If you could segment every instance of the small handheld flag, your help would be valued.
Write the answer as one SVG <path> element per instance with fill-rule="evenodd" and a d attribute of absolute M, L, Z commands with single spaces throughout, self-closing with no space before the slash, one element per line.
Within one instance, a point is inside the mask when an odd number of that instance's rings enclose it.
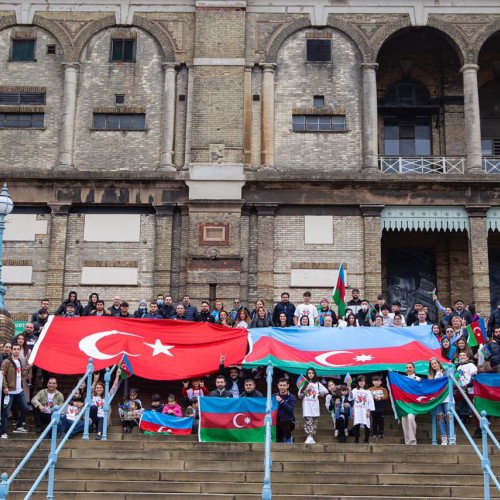
<path fill-rule="evenodd" d="M 472 347 L 477 346 L 481 344 L 485 344 L 487 340 L 486 328 L 484 318 L 480 318 L 479 320 L 473 322 L 467 326 L 468 336 L 468 345 Z"/>
<path fill-rule="evenodd" d="M 346 306 L 345 298 L 346 290 L 345 273 L 344 269 L 344 265 L 345 264 L 341 263 L 339 268 L 337 281 L 336 285 L 334 289 L 332 298 L 338 308 L 338 314 L 341 319 L 345 316 Z"/>
<path fill-rule="evenodd" d="M 122 360 L 120 362 L 119 366 L 121 370 L 121 375 L 119 376 L 123 379 L 129 378 L 134 373 L 130 362 L 128 358 L 127 354 L 123 354 Z"/>
<path fill-rule="evenodd" d="M 488 345 L 484 345 L 479 351 L 479 353 L 483 356 L 484 360 L 488 360 L 491 356 L 491 351 Z"/>
<path fill-rule="evenodd" d="M 350 373 L 347 373 L 344 378 L 344 384 L 346 384 L 349 388 L 352 384 L 352 375 L 351 377 Z"/>
<path fill-rule="evenodd" d="M 306 386 L 308 382 L 306 378 L 302 375 L 300 375 L 297 380 L 296 383 L 296 385 L 299 391 L 305 386 Z"/>

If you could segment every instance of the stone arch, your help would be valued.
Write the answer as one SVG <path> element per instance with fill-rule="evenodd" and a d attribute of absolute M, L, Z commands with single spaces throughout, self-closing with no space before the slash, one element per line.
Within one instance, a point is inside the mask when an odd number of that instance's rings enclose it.
<path fill-rule="evenodd" d="M 71 41 L 65 32 L 52 20 L 39 16 L 35 16 L 31 26 L 36 26 L 41 28 L 48 32 L 56 39 L 60 46 L 64 57 L 70 51 Z M 0 17 L 0 31 L 11 27 L 18 26 L 16 14 Z M 26 27 L 26 24 L 21 26 Z"/>
<path fill-rule="evenodd" d="M 134 15 L 134 24 L 128 27 L 139 27 L 148 33 L 153 37 L 160 47 L 165 61 L 176 62 L 175 53 L 175 45 L 171 37 L 167 34 L 154 23 L 140 16 Z M 114 14 L 102 18 L 87 25 L 78 36 L 74 42 L 72 52 L 73 61 L 79 61 L 83 50 L 92 37 L 101 31 L 116 26 L 116 19 Z"/>
<path fill-rule="evenodd" d="M 304 29 L 312 27 L 311 20 L 307 17 L 302 17 L 287 24 L 276 32 L 269 41 L 266 48 L 265 63 L 276 63 L 279 50 L 285 41 L 293 34 Z M 365 39 L 361 33 L 356 27 L 349 23 L 340 19 L 336 19 L 334 16 L 330 15 L 326 25 L 320 28 L 330 28 L 338 30 L 348 36 L 355 44 L 361 54 L 363 62 L 371 60 L 371 51 Z"/>
<path fill-rule="evenodd" d="M 411 22 L 408 16 L 406 16 L 384 26 L 381 30 L 377 31 L 371 41 L 371 45 L 373 54 L 373 62 L 377 60 L 380 51 L 383 45 L 394 35 L 399 31 L 411 26 Z"/>
<path fill-rule="evenodd" d="M 478 63 L 480 53 L 482 48 L 489 38 L 496 34 L 498 32 L 500 32 L 500 19 L 496 19 L 495 21 L 486 26 L 483 32 L 478 35 L 473 44 L 471 48 L 471 57 L 474 58 L 470 61 L 474 64 Z"/>

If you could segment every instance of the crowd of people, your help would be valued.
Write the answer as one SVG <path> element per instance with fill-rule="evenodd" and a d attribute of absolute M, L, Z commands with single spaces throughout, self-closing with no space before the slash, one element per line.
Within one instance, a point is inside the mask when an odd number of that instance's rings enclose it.
<path fill-rule="evenodd" d="M 175 306 L 171 296 L 160 294 L 152 301 L 141 300 L 136 310 L 131 312 L 129 304 L 116 295 L 108 308 L 97 293 L 91 293 L 87 305 L 82 305 L 75 290 L 53 312 L 47 299 L 42 299 L 40 308 L 33 313 L 23 332 L 1 345 L 3 382 L 0 438 L 7 438 L 8 413 L 13 412 L 15 433 L 25 433 L 25 416 L 32 410 L 38 433 L 49 422 L 53 407 L 61 403 L 63 396 L 57 389 L 57 379 L 41 369 L 42 390 L 36 392 L 38 368 L 28 363 L 31 352 L 50 314 L 71 318 L 81 316 L 114 316 L 123 318 L 170 319 L 182 321 L 210 322 L 232 328 L 295 327 L 347 328 L 356 326 L 371 327 L 392 327 L 430 325 L 441 346 L 442 357 L 456 365 L 460 383 L 472 401 L 472 377 L 479 371 L 499 372 L 500 362 L 500 306 L 486 319 L 487 337 L 486 349 L 469 348 L 467 325 L 479 319 L 473 305 L 465 306 L 464 301 L 456 300 L 453 307 L 443 307 L 435 294 L 433 300 L 442 318 L 431 318 L 425 305 L 416 302 L 406 317 L 402 315 L 400 302 L 387 304 L 383 296 L 378 296 L 375 304 L 361 298 L 359 289 L 352 289 L 345 313 L 340 317 L 325 297 L 315 306 L 310 291 L 303 292 L 303 303 L 294 306 L 287 291 L 281 294 L 281 300 L 268 309 L 263 300 L 257 300 L 252 307 L 245 307 L 238 298 L 233 301 L 231 309 L 225 307 L 222 300 L 216 300 L 212 310 L 208 301 L 201 301 L 199 311 L 187 294 L 180 303 Z M 300 387 L 297 396 L 301 401 L 307 443 L 314 443 L 320 409 L 319 399 L 325 396 L 325 405 L 332 418 L 335 436 L 343 443 L 350 435 L 359 443 L 361 428 L 365 429 L 364 441 L 368 441 L 370 434 L 379 438 L 384 437 L 384 415 L 386 411 L 387 391 L 383 385 L 384 375 L 371 376 L 369 389 L 368 377 L 358 376 L 353 384 L 340 384 L 338 379 L 320 380 L 311 367 L 306 374 L 307 383 Z M 184 383 L 178 396 L 170 394 L 164 402 L 159 394 L 152 394 L 149 409 L 177 416 L 187 415 L 199 418 L 198 397 L 261 397 L 254 380 L 255 372 L 244 371 L 239 366 L 225 367 L 223 358 L 215 381 L 215 388 L 211 392 L 200 379 Z M 295 421 L 296 396 L 290 392 L 289 374 L 279 373 L 276 397 L 279 405 L 277 433 L 279 441 L 291 442 Z M 119 413 L 124 433 L 129 433 L 137 425 L 144 407 L 136 390 L 131 389 L 120 405 Z M 97 375 L 92 386 L 91 417 L 97 440 L 101 438 L 104 413 L 104 386 Z M 62 433 L 68 430 L 84 404 L 84 392 L 80 390 L 71 401 L 59 426 Z M 413 414 L 402 419 L 406 444 L 416 444 L 416 424 Z M 436 416 L 441 433 L 442 444 L 447 444 L 446 422 L 448 401 L 436 409 Z M 428 378 L 446 376 L 439 359 L 431 359 Z M 416 378 L 414 364 L 408 363 L 405 369 L 409 377 Z M 463 416 L 471 415 L 467 405 L 460 405 Z M 83 423 L 79 422 L 73 433 L 83 432 Z M 116 391 L 119 373 L 111 391 Z M 461 395 L 457 394 L 456 399 L 459 404 Z"/>

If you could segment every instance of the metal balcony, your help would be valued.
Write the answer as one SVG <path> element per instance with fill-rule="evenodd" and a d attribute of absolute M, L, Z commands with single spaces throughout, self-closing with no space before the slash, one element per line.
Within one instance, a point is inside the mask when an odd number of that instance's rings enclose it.
<path fill-rule="evenodd" d="M 464 174 L 465 166 L 465 157 L 405 157 L 379 156 L 379 167 L 382 173 L 413 174 L 430 174 L 434 173 L 445 174 Z"/>

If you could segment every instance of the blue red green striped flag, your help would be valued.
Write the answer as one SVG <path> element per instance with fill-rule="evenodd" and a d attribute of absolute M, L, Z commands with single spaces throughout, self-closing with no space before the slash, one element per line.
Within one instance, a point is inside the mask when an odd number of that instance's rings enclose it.
<path fill-rule="evenodd" d="M 338 314 L 341 319 L 345 316 L 346 306 L 345 298 L 346 292 L 346 287 L 345 276 L 344 265 L 345 264 L 341 263 L 339 268 L 337 282 L 333 292 L 333 299 L 338 308 Z"/>

